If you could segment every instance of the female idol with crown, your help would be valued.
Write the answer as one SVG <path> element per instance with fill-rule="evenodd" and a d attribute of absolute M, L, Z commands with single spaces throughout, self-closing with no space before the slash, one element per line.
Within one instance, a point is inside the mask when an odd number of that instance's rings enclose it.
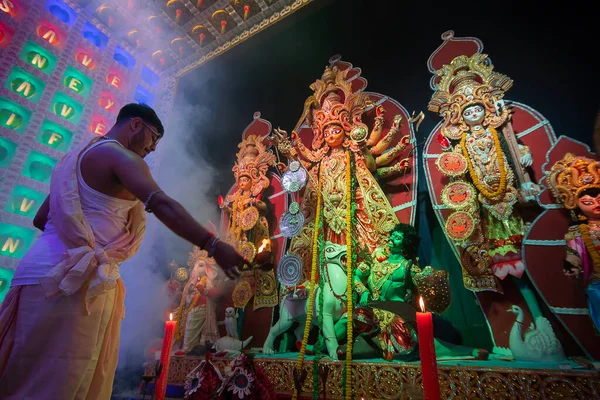
<path fill-rule="evenodd" d="M 586 157 L 578 157 L 568 153 L 559 161 L 554 164 L 549 174 L 547 181 L 552 192 L 557 201 L 565 208 L 570 210 L 574 222 L 565 236 L 566 246 L 565 275 L 577 279 L 583 279 L 585 285 L 590 317 L 591 317 L 597 329 L 600 330 L 600 162 Z"/>
<path fill-rule="evenodd" d="M 254 262 L 258 253 L 268 254 L 271 252 L 269 227 L 266 215 L 268 210 L 267 204 L 262 200 L 262 193 L 271 185 L 267 174 L 269 167 L 275 164 L 276 158 L 267 148 L 264 142 L 264 137 L 255 135 L 248 135 L 238 146 L 237 160 L 233 168 L 236 184 L 236 190 L 232 193 L 228 194 L 220 206 L 229 215 L 228 231 L 225 239 L 234 246 L 244 257 L 250 263 Z M 254 308 L 273 307 L 278 303 L 274 272 L 256 269 L 252 271 L 243 271 L 244 277 L 254 275 L 256 286 L 254 297 Z"/>
<path fill-rule="evenodd" d="M 346 244 L 346 220 L 349 196 L 356 200 L 356 233 L 360 241 L 371 254 L 379 244 L 379 238 L 388 234 L 399 221 L 374 176 L 386 178 L 408 168 L 408 160 L 395 159 L 408 145 L 408 135 L 401 139 L 395 147 L 388 150 L 399 130 L 402 118 L 397 115 L 388 134 L 382 137 L 384 111 L 380 106 L 370 135 L 366 124 L 362 122 L 362 115 L 366 108 L 373 105 L 368 94 L 361 92 L 355 92 L 345 78 L 348 70 L 339 70 L 336 66 L 327 67 L 321 79 L 310 85 L 315 94 L 307 99 L 300 124 L 306 119 L 312 124 L 313 137 L 310 150 L 302 141 L 294 130 L 290 141 L 286 132 L 276 128 L 274 135 L 280 151 L 293 159 L 298 158 L 310 175 L 309 183 L 304 195 L 303 207 L 308 221 L 315 216 L 318 191 L 322 194 L 322 213 L 325 223 L 325 240 L 340 244 Z M 304 248 L 310 253 L 311 242 L 306 234 L 313 230 L 314 222 L 306 225 L 302 233 L 292 241 L 292 252 L 306 256 Z M 347 173 L 350 167 L 356 175 L 356 184 L 352 193 L 347 193 L 348 184 Z"/>
<path fill-rule="evenodd" d="M 310 271 L 304 271 L 304 281 L 309 281 L 311 289 L 325 283 L 328 271 L 324 265 L 326 244 L 347 246 L 344 266 L 347 279 L 346 291 L 330 291 L 336 302 L 335 309 L 354 310 L 352 290 L 353 266 L 372 254 L 400 221 L 375 177 L 386 178 L 407 170 L 410 165 L 410 158 L 398 158 L 411 142 L 408 134 L 399 139 L 402 117 L 396 114 L 389 125 L 384 119 L 385 110 L 379 106 L 359 87 L 362 79 L 357 75 L 347 79 L 350 68 L 344 70 L 333 64 L 326 68 L 321 78 L 311 85 L 314 94 L 307 99 L 302 115 L 290 138 L 286 132 L 278 129 L 273 132 L 272 138 L 277 144 L 278 150 L 292 161 L 289 168 L 293 171 L 301 163 L 307 173 L 308 181 L 302 196 L 301 206 L 306 222 L 300 232 L 291 241 L 289 252 L 301 258 Z M 337 359 L 338 342 L 331 315 L 324 315 L 322 319 L 324 343 L 331 358 Z M 300 371 L 311 324 L 313 305 L 325 307 L 313 290 L 309 290 L 308 310 L 297 366 Z M 347 385 L 351 385 L 352 335 L 352 318 L 348 318 L 345 374 Z M 372 107 L 376 110 L 371 130 L 363 120 L 363 114 Z M 312 128 L 312 138 L 297 134 L 304 123 Z M 412 343 L 408 328 L 404 333 L 407 337 L 401 343 Z M 320 294 L 330 289 L 321 287 Z"/>
<path fill-rule="evenodd" d="M 444 117 L 440 140 L 446 152 L 438 159 L 437 166 L 450 180 L 442 193 L 442 200 L 446 206 L 455 210 L 448 218 L 445 228 L 448 237 L 465 248 L 462 257 L 464 286 L 474 291 L 491 290 L 502 292 L 499 281 L 510 275 L 520 279 L 525 271 L 520 249 L 524 231 L 524 221 L 515 207 L 518 201 L 525 202 L 531 198 L 533 185 L 526 177 L 526 168 L 532 165 L 532 157 L 528 147 L 517 143 L 514 133 L 501 128 L 510 127 L 510 111 L 501 105 L 504 94 L 512 85 L 511 79 L 494 71 L 485 54 L 476 54 L 470 57 L 458 56 L 436 73 L 441 77 L 428 108 Z"/>

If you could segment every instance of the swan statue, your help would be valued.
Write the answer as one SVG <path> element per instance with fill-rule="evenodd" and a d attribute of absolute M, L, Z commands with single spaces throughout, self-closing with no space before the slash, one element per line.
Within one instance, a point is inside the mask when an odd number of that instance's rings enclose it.
<path fill-rule="evenodd" d="M 528 329 L 524 333 L 524 312 L 518 305 L 513 305 L 507 311 L 517 315 L 516 321 L 511 330 L 509 338 L 509 346 L 512 353 L 517 361 L 550 362 L 561 361 L 565 359 L 563 348 L 556 336 L 548 319 L 540 316 L 532 323 Z"/>

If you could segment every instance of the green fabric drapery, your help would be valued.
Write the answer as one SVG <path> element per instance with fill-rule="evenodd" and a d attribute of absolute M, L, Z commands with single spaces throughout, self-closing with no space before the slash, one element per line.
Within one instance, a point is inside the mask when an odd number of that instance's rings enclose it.
<path fill-rule="evenodd" d="M 436 320 L 436 334 L 443 334 L 448 335 L 442 338 L 449 342 L 477 348 L 482 348 L 492 351 L 493 343 L 488 325 L 474 293 L 466 289 L 463 284 L 461 267 L 445 235 L 443 228 L 439 223 L 432 207 L 427 187 L 424 171 L 420 163 L 419 168 L 419 183 L 417 201 L 417 210 L 416 223 L 421 240 L 419 251 L 419 264 L 422 268 L 427 265 L 448 271 L 452 299 L 450 307 L 440 316 Z M 457 338 L 444 326 L 444 322 L 450 324 L 461 337 Z"/>

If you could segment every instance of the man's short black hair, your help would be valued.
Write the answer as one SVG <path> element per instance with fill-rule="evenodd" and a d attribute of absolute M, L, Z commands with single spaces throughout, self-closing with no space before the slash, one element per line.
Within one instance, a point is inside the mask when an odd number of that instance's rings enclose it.
<path fill-rule="evenodd" d="M 138 117 L 142 119 L 146 123 L 151 125 L 155 127 L 158 133 L 162 135 L 164 134 L 164 128 L 159 118 L 154 110 L 149 106 L 145 104 L 139 103 L 131 103 L 126 105 L 121 108 L 117 117 L 117 123 Z"/>

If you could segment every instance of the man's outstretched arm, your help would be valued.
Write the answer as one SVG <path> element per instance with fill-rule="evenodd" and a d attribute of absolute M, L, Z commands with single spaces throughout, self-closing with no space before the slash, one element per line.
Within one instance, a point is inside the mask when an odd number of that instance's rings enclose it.
<path fill-rule="evenodd" d="M 163 223 L 172 231 L 179 236 L 203 249 L 210 250 L 215 238 L 211 233 L 194 219 L 181 204 L 163 192 L 153 178 L 147 164 L 135 154 L 129 154 L 122 152 L 114 164 L 114 173 L 124 186 L 129 191 L 141 201 L 146 203 L 150 196 L 152 197 L 146 206 Z M 236 266 L 241 268 L 245 261 L 231 246 L 223 242 L 218 241 L 215 248 L 214 257 L 218 264 L 225 270 Z"/>

